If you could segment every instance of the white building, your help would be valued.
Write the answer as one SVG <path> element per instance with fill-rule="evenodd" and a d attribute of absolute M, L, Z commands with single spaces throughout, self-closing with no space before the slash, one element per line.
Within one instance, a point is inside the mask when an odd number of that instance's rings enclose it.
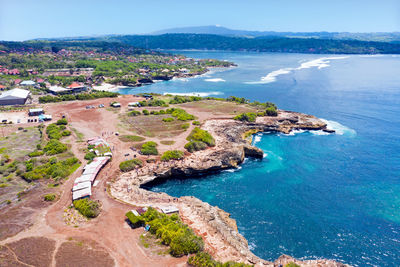
<path fill-rule="evenodd" d="M 0 105 L 24 105 L 31 94 L 30 91 L 22 89 L 16 88 L 11 90 L 3 92 L 0 96 Z"/>

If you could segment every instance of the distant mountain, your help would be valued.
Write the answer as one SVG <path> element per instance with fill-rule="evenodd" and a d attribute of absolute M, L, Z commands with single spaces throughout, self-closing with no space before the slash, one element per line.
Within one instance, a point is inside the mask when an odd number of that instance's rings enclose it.
<path fill-rule="evenodd" d="M 190 27 L 174 28 L 157 31 L 149 34 L 151 35 L 174 34 L 212 34 L 229 36 L 252 37 L 271 36 L 276 37 L 299 38 L 333 39 L 342 40 L 353 40 L 370 41 L 393 42 L 400 42 L 400 32 L 396 32 L 360 33 L 338 32 L 286 32 L 264 31 L 259 31 L 237 30 L 215 25 L 211 25 L 209 26 L 202 26 Z"/>

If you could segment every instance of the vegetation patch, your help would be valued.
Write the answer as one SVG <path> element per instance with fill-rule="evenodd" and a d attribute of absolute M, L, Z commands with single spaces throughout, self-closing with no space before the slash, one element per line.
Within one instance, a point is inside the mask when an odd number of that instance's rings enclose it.
<path fill-rule="evenodd" d="M 254 265 L 252 265 L 241 263 L 230 261 L 224 263 L 220 262 L 217 261 L 212 258 L 211 255 L 206 252 L 199 252 L 194 255 L 190 256 L 187 262 L 189 266 L 196 267 L 250 267 Z"/>
<path fill-rule="evenodd" d="M 66 178 L 76 170 L 80 165 L 80 161 L 74 157 L 65 159 L 67 160 L 58 161 L 56 157 L 51 157 L 46 164 L 39 165 L 42 163 L 32 159 L 26 162 L 25 161 L 26 168 L 26 172 L 21 175 L 25 180 L 30 181 L 46 178 L 52 178 L 57 181 L 58 180 Z"/>
<path fill-rule="evenodd" d="M 250 122 L 255 122 L 257 117 L 257 114 L 253 112 L 249 112 L 247 113 L 243 113 L 238 115 L 233 118 L 235 120 Z"/>
<path fill-rule="evenodd" d="M 55 139 L 53 139 L 49 141 L 43 149 L 43 150 L 46 154 L 47 155 L 54 155 L 62 153 L 68 150 L 67 145 L 66 145 Z"/>
<path fill-rule="evenodd" d="M 61 102 L 65 101 L 82 100 L 88 100 L 100 98 L 116 97 L 120 94 L 114 92 L 96 91 L 95 92 L 87 93 L 83 93 L 72 95 L 52 96 L 49 95 L 45 96 L 39 97 L 39 103 L 44 103 Z"/>
<path fill-rule="evenodd" d="M 127 172 L 132 170 L 136 168 L 136 166 L 142 167 L 143 163 L 141 160 L 137 159 L 133 159 L 131 160 L 124 161 L 120 163 L 119 167 L 122 172 Z"/>
<path fill-rule="evenodd" d="M 159 212 L 150 207 L 142 216 L 135 216 L 130 210 L 126 215 L 133 226 L 141 226 L 146 224 L 150 226 L 149 232 L 157 236 L 161 240 L 162 244 L 166 245 L 170 247 L 169 252 L 172 256 L 178 257 L 202 251 L 204 247 L 204 243 L 201 237 L 196 236 L 192 230 L 187 225 L 183 224 L 178 215 L 176 214 L 169 216 Z"/>
<path fill-rule="evenodd" d="M 172 145 L 176 142 L 172 140 L 164 140 L 159 142 L 162 144 L 165 145 Z"/>
<path fill-rule="evenodd" d="M 98 216 L 100 212 L 100 204 L 99 202 L 90 200 L 86 198 L 82 199 L 81 199 L 73 201 L 73 204 L 76 210 L 77 210 L 84 216 L 88 218 L 94 218 Z"/>
<path fill-rule="evenodd" d="M 185 149 L 186 149 L 190 152 L 192 152 L 207 149 L 205 148 L 209 147 L 215 146 L 215 140 L 209 132 L 205 130 L 203 130 L 197 127 L 195 127 L 187 138 L 189 142 L 185 145 Z"/>
<path fill-rule="evenodd" d="M 120 135 L 119 138 L 122 142 L 140 142 L 145 140 L 145 138 L 140 136 L 134 135 Z"/>
<path fill-rule="evenodd" d="M 57 197 L 57 195 L 53 193 L 50 193 L 43 196 L 43 197 L 45 201 L 50 201 L 50 202 L 55 200 Z"/>
<path fill-rule="evenodd" d="M 158 155 L 158 151 L 156 147 L 157 147 L 157 143 L 152 141 L 147 141 L 149 142 L 144 143 L 141 148 L 141 153 L 144 155 Z"/>
<path fill-rule="evenodd" d="M 171 150 L 164 152 L 162 156 L 161 155 L 161 159 L 162 161 L 177 160 L 182 159 L 184 157 L 184 153 L 182 151 L 176 150 Z"/>
<path fill-rule="evenodd" d="M 166 113 L 170 114 L 178 120 L 183 121 L 194 120 L 195 118 L 195 116 L 188 113 L 184 110 L 179 108 L 171 108 L 166 110 Z"/>

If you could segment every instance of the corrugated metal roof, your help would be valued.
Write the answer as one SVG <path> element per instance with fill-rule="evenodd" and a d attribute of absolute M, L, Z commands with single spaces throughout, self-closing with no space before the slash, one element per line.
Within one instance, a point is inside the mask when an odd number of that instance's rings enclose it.
<path fill-rule="evenodd" d="M 73 200 L 75 200 L 85 197 L 90 197 L 92 193 L 91 191 L 91 187 L 87 188 L 86 188 L 79 190 L 73 192 Z"/>
<path fill-rule="evenodd" d="M 18 88 L 16 88 L 5 92 L 0 95 L 0 100 L 11 99 L 19 99 L 23 98 L 23 99 L 27 98 L 30 93 L 30 91 Z"/>
<path fill-rule="evenodd" d="M 89 181 L 85 181 L 87 182 L 78 183 L 73 186 L 72 190 L 73 192 L 79 190 L 80 190 L 91 187 L 91 182 Z"/>

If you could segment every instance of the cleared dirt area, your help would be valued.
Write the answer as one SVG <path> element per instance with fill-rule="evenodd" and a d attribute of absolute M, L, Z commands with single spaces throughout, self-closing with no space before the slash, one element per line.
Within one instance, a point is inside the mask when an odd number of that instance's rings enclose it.
<path fill-rule="evenodd" d="M 229 102 L 213 100 L 204 100 L 202 101 L 185 103 L 178 105 L 183 108 L 189 112 L 192 111 L 196 113 L 192 113 L 196 115 L 199 113 L 206 113 L 219 116 L 224 115 L 224 116 L 229 115 L 233 115 L 246 112 L 256 112 L 256 108 L 250 106 L 246 106 L 238 104 L 234 102 Z"/>
<path fill-rule="evenodd" d="M 63 242 L 60 247 L 59 247 L 55 256 L 56 262 L 56 267 L 84 266 L 87 267 L 110 267 L 115 265 L 114 261 L 109 255 L 106 250 L 102 247 L 96 242 L 92 240 L 87 240 L 77 237 L 79 238 L 68 238 L 72 241 Z"/>
<path fill-rule="evenodd" d="M 170 115 L 159 115 L 137 116 L 126 116 L 126 115 L 122 117 L 123 123 L 126 123 L 128 128 L 133 132 L 146 137 L 168 138 L 172 138 L 186 131 L 182 126 L 191 122 L 180 121 L 175 119 Z M 166 118 L 173 118 L 174 120 L 170 122 L 165 122 L 162 120 Z"/>
<path fill-rule="evenodd" d="M 55 249 L 55 241 L 44 237 L 28 237 L 30 238 L 25 238 L 14 242 L 7 245 L 8 249 L 9 247 L 17 257 L 18 261 L 31 265 L 38 267 L 45 267 L 50 266 L 52 259 L 52 255 Z"/>

